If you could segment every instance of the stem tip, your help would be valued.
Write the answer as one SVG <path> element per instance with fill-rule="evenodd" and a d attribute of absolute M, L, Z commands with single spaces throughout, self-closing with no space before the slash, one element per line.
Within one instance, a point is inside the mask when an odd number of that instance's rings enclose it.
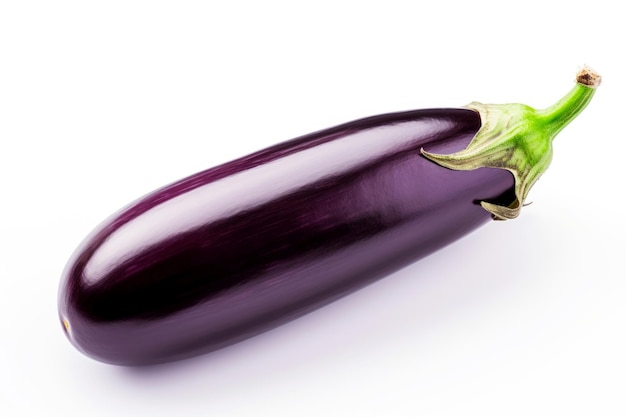
<path fill-rule="evenodd" d="M 588 66 L 584 66 L 578 73 L 576 77 L 577 83 L 587 86 L 591 88 L 597 88 L 601 83 L 602 79 L 600 75 Z"/>

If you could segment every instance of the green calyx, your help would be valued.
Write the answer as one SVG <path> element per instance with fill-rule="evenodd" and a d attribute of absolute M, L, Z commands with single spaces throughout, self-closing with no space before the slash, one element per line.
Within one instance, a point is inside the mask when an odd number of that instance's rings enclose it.
<path fill-rule="evenodd" d="M 517 218 L 530 189 L 541 175 L 547 170 L 552 158 L 552 141 L 557 134 L 584 109 L 594 95 L 596 87 L 600 85 L 601 77 L 589 68 L 584 68 L 577 74 L 577 83 L 569 93 L 554 105 L 544 110 L 537 110 L 522 104 L 483 104 L 474 102 L 466 107 L 479 112 L 482 124 L 480 129 L 465 150 L 447 155 L 430 153 L 422 149 L 422 153 L 425 157 L 446 168 L 457 170 L 472 170 L 483 167 L 498 168 L 508 170 L 514 175 L 515 199 L 508 207 L 482 201 L 481 206 L 492 214 L 495 220 L 503 220 Z"/>

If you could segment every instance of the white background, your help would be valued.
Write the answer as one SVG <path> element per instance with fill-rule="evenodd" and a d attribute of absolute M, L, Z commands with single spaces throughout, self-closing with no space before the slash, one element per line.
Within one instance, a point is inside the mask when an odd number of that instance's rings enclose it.
<path fill-rule="evenodd" d="M 479 1 L 381 2 L 248 2 L 132 1 L 2 1 L 0 13 L 0 415 L 125 416 L 626 416 L 626 304 L 624 183 L 626 64 L 624 57 L 625 26 L 618 2 Z M 557 137 L 553 165 L 531 193 L 532 203 L 516 221 L 493 223 L 437 253 L 365 289 L 301 319 L 246 342 L 203 357 L 153 368 L 129 369 L 98 363 L 80 354 L 65 339 L 56 312 L 57 287 L 63 266 L 76 245 L 97 223 L 128 202 L 161 185 L 282 140 L 364 116 L 412 108 L 457 107 L 474 100 L 485 102 L 522 102 L 538 107 L 548 106 L 572 87 L 574 73 L 585 63 L 604 75 L 604 82 L 587 110 Z"/>

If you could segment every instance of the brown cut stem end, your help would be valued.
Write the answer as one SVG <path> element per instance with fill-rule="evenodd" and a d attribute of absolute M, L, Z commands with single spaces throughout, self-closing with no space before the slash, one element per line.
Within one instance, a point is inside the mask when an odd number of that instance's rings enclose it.
<path fill-rule="evenodd" d="M 583 85 L 587 86 L 591 88 L 597 88 L 601 83 L 602 79 L 600 75 L 589 67 L 585 66 L 578 73 L 576 77 L 576 82 Z"/>

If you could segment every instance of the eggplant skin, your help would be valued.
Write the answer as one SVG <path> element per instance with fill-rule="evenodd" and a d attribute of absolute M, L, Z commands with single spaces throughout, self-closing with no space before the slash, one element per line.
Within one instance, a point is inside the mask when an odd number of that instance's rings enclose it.
<path fill-rule="evenodd" d="M 420 155 L 420 148 L 439 153 L 449 153 L 464 149 L 481 126 L 479 114 L 468 109 L 433 109 L 399 112 L 366 118 L 303 136 L 194 175 L 148 194 L 105 221 L 76 249 L 64 271 L 59 292 L 59 313 L 69 340 L 85 354 L 97 360 L 118 365 L 146 365 L 182 359 L 225 347 L 298 317 L 378 279 L 450 243 L 492 219 L 478 204 L 479 200 L 512 201 L 513 176 L 506 171 L 486 168 L 469 171 L 454 171 L 439 166 Z"/>

